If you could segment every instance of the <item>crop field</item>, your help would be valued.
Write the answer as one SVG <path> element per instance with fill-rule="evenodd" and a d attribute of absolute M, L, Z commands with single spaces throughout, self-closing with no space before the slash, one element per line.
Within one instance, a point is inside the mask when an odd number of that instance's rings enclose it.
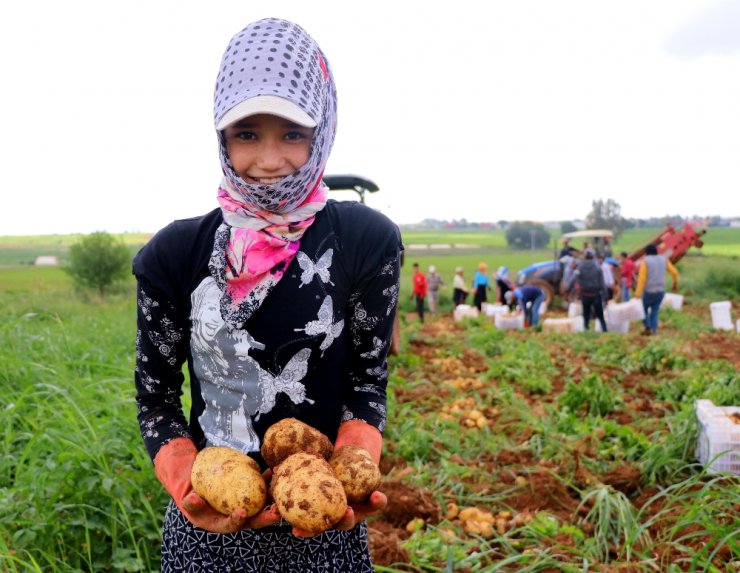
<path fill-rule="evenodd" d="M 401 352 L 389 358 L 389 416 L 381 468 L 389 506 L 369 523 L 372 554 L 377 572 L 481 573 L 502 572 L 740 572 L 740 476 L 710 472 L 696 461 L 695 450 L 700 429 L 694 411 L 696 399 L 709 399 L 719 406 L 740 405 L 740 333 L 713 329 L 708 303 L 730 299 L 735 323 L 740 303 L 740 235 L 736 229 L 707 236 L 705 249 L 680 261 L 682 311 L 662 310 L 659 336 L 642 338 L 635 323 L 628 334 L 550 334 L 534 330 L 500 331 L 486 317 L 453 322 L 448 291 L 443 291 L 441 311 L 420 324 L 409 300 L 410 263 L 435 264 L 450 284 L 454 266 L 463 265 L 470 279 L 479 260 L 513 269 L 551 256 L 551 251 L 511 252 L 500 242 L 469 241 L 476 251 L 428 248 L 407 251 L 402 277 Z M 9 262 L 11 249 L 0 244 L 0 345 L 0 410 L 3 422 L 0 437 L 0 572 L 158 572 L 160 527 L 167 496 L 155 477 L 137 428 L 133 383 L 135 324 L 134 288 L 131 280 L 105 299 L 76 291 L 61 269 Z M 438 234 L 425 238 L 426 244 L 462 244 L 464 239 Z M 48 253 L 42 239 L 23 253 L 26 258 Z M 555 306 L 547 316 L 562 316 L 566 311 Z M 414 234 L 403 234 L 407 246 L 416 243 Z"/>

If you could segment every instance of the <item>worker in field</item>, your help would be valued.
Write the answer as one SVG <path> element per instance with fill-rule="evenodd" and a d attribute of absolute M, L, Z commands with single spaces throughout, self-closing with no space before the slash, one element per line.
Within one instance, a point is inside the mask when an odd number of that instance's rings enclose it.
<path fill-rule="evenodd" d="M 559 254 L 559 258 L 560 258 L 571 255 L 572 251 L 577 250 L 573 247 L 569 245 L 569 239 L 564 239 L 563 242 L 563 246 Z"/>
<path fill-rule="evenodd" d="M 429 307 L 430 313 L 437 313 L 440 291 L 445 285 L 445 283 L 441 276 L 437 271 L 435 265 L 429 265 L 428 274 L 426 278 Z"/>
<path fill-rule="evenodd" d="M 622 252 L 620 256 L 620 286 L 621 300 L 627 303 L 630 299 L 630 292 L 633 283 L 634 267 L 635 269 L 634 261 L 630 258 L 626 252 Z"/>
<path fill-rule="evenodd" d="M 483 303 L 487 302 L 487 293 L 491 288 L 490 280 L 487 271 L 488 267 L 486 263 L 482 262 L 478 264 L 478 269 L 475 274 L 472 285 L 474 290 L 474 304 L 479 311 L 481 311 Z"/>
<path fill-rule="evenodd" d="M 603 240 L 602 255 L 606 258 L 611 258 L 612 256 L 612 250 L 611 246 L 610 237 L 608 236 L 604 236 Z"/>
<path fill-rule="evenodd" d="M 595 260 L 596 254 L 592 248 L 586 248 L 584 252 L 584 259 L 574 272 L 566 289 L 569 293 L 577 286 L 583 309 L 584 328 L 587 332 L 592 314 L 599 322 L 603 332 L 608 332 L 603 310 L 603 302 L 606 298 L 606 287 L 602 270 Z"/>
<path fill-rule="evenodd" d="M 252 22 L 235 34 L 224 52 L 214 91 L 213 124 L 222 174 L 218 187 L 206 191 L 216 207 L 201 216 L 178 220 L 161 229 L 133 258 L 133 271 L 137 279 L 137 317 L 135 382 L 138 426 L 158 480 L 170 496 L 162 521 L 161 573 L 263 572 L 276 571 L 372 573 L 366 519 L 387 505 L 387 495 L 376 490 L 363 502 L 352 502 L 331 529 L 320 532 L 289 525 L 272 501 L 254 514 L 241 505 L 225 515 L 193 489 L 192 469 L 200 450 L 217 445 L 242 454 L 263 472 L 269 467 L 260 450 L 271 425 L 294 417 L 325 435 L 338 450 L 342 445 L 360 446 L 379 463 L 387 420 L 386 393 L 388 374 L 387 353 L 391 342 L 399 285 L 402 240 L 397 226 L 382 214 L 357 201 L 331 201 L 322 178 L 333 145 L 337 122 L 335 81 L 328 60 L 314 39 L 300 25 L 273 17 Z M 190 186 L 186 167 L 171 172 L 173 198 Z M 250 500 L 240 500 L 251 507 L 261 484 L 257 481 Z M 167 145 L 172 143 L 172 131 L 165 127 Z M 177 46 L 167 52 L 178 63 Z"/>
<path fill-rule="evenodd" d="M 516 288 L 507 292 L 505 296 L 506 303 L 512 308 L 516 304 L 525 315 L 525 326 L 535 326 L 539 323 L 540 311 L 541 306 L 545 299 L 545 295 L 544 291 L 535 285 L 528 284 Z"/>
<path fill-rule="evenodd" d="M 606 257 L 602 255 L 598 255 L 598 261 L 604 277 L 604 282 L 606 289 L 606 294 L 604 299 L 605 305 L 614 298 L 614 292 L 616 283 L 613 270 L 613 262 L 616 263 L 611 257 Z"/>
<path fill-rule="evenodd" d="M 504 266 L 500 266 L 495 274 L 495 278 L 497 290 L 497 302 L 500 304 L 505 304 L 505 297 L 506 293 L 514 289 L 516 287 L 510 277 L 508 267 Z"/>
<path fill-rule="evenodd" d="M 464 278 L 464 271 L 463 267 L 459 266 L 455 270 L 455 275 L 453 279 L 453 308 L 465 303 L 470 290 Z"/>
<path fill-rule="evenodd" d="M 424 323 L 424 303 L 427 293 L 427 283 L 425 275 L 420 270 L 419 264 L 415 262 L 412 266 L 413 274 L 412 281 L 413 287 L 411 295 L 411 298 L 416 300 L 416 311 L 421 322 Z"/>
<path fill-rule="evenodd" d="M 666 272 L 670 273 L 673 279 L 672 291 L 677 291 L 679 275 L 677 270 L 671 262 L 663 255 L 658 254 L 657 248 L 653 243 L 646 247 L 645 256 L 640 265 L 639 269 L 635 296 L 642 299 L 645 314 L 643 335 L 653 335 L 657 333 L 659 318 L 659 310 L 665 294 L 665 276 Z"/>

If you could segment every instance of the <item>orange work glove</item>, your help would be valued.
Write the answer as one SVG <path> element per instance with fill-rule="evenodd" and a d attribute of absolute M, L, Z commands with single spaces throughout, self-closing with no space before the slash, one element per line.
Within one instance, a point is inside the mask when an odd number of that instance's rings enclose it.
<path fill-rule="evenodd" d="M 351 420 L 340 425 L 335 443 L 335 449 L 348 444 L 360 446 L 367 450 L 376 464 L 380 461 L 382 446 L 382 436 L 378 429 L 360 420 Z M 333 528 L 346 531 L 350 530 L 369 516 L 379 512 L 387 505 L 387 498 L 385 494 L 377 490 L 372 493 L 367 501 L 349 506 L 343 518 Z M 315 534 L 293 527 L 293 535 L 300 537 L 309 537 Z"/>
<path fill-rule="evenodd" d="M 232 533 L 245 528 L 259 528 L 278 523 L 281 519 L 275 506 L 269 506 L 251 518 L 247 518 L 244 508 L 238 508 L 230 515 L 224 515 L 214 509 L 199 495 L 192 489 L 191 478 L 192 467 L 197 453 L 197 448 L 191 440 L 186 438 L 176 438 L 160 448 L 154 459 L 155 474 L 180 510 L 192 524 L 200 528 L 217 533 Z"/>

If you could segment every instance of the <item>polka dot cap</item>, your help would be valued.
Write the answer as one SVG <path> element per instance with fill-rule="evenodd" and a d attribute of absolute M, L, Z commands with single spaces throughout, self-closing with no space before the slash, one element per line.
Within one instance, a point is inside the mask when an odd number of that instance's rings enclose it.
<path fill-rule="evenodd" d="M 289 213 L 301 204 L 320 181 L 333 144 L 336 130 L 336 89 L 328 62 L 315 41 L 298 25 L 281 19 L 267 18 L 250 24 L 232 38 L 223 56 L 214 94 L 214 126 L 234 106 L 250 98 L 261 95 L 277 96 L 287 99 L 305 111 L 316 123 L 309 160 L 296 172 L 273 185 L 257 185 L 246 183 L 234 170 L 227 153 L 223 135 L 219 133 L 220 157 L 226 185 L 231 193 L 236 195 L 252 210 L 282 214 Z"/>

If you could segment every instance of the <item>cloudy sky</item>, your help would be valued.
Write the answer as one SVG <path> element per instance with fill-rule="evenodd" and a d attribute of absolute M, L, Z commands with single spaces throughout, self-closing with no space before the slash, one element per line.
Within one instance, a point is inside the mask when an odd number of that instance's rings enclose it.
<path fill-rule="evenodd" d="M 221 55 L 231 36 L 252 20 L 275 15 L 300 23 L 321 44 L 333 67 L 339 91 L 339 131 L 327 172 L 360 174 L 376 181 L 382 189 L 367 201 L 399 223 L 413 223 L 425 218 L 487 220 L 567 220 L 586 216 L 594 199 L 614 198 L 627 218 L 683 214 L 740 216 L 740 0 L 506 1 L 459 0 L 455 2 L 380 0 L 369 2 L 130 0 L 123 2 L 29 0 L 5 5 L 0 20 L 3 89 L 0 110 L 0 235 L 92 232 L 154 231 L 174 219 L 201 214 L 216 206 L 215 194 L 220 175 L 212 116 L 212 91 Z"/>

